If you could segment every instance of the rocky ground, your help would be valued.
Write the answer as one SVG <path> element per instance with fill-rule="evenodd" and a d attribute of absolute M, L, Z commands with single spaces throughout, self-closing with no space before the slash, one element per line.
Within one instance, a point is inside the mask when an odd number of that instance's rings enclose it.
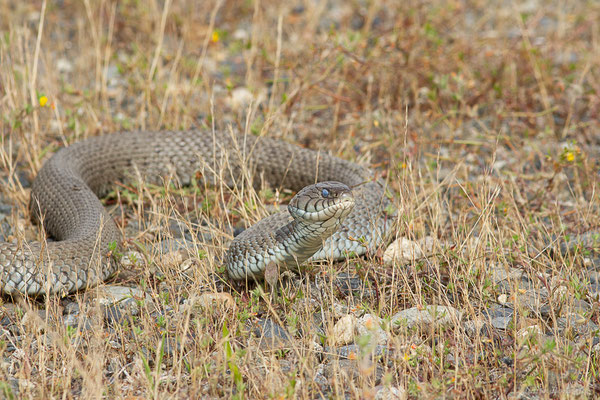
<path fill-rule="evenodd" d="M 374 255 L 344 262 L 309 265 L 299 274 L 284 274 L 277 285 L 234 286 L 225 277 L 220 260 L 233 235 L 291 197 L 291 193 L 268 190 L 240 194 L 223 187 L 118 183 L 104 203 L 123 229 L 126 245 L 120 273 L 105 285 L 63 298 L 4 298 L 0 313 L 0 390 L 5 398 L 445 398 L 591 398 L 600 395 L 600 240 L 598 186 L 600 174 L 600 57 L 597 3 L 581 1 L 501 3 L 473 2 L 300 1 L 290 5 L 277 2 L 73 2 L 64 0 L 39 4 L 0 2 L 0 39 L 0 96 L 2 147 L 0 154 L 0 236 L 6 241 L 40 240 L 44 235 L 30 223 L 27 206 L 30 184 L 45 159 L 62 146 L 93 135 L 131 129 L 232 129 L 277 137 L 374 167 L 387 180 L 399 215 L 393 244 Z"/>

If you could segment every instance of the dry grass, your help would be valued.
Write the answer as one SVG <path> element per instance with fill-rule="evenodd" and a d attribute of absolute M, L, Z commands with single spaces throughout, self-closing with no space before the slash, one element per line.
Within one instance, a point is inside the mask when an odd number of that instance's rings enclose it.
<path fill-rule="evenodd" d="M 402 387 L 413 398 L 545 398 L 574 397 L 579 389 L 591 396 L 600 392 L 598 331 L 580 331 L 581 321 L 598 323 L 600 305 L 590 286 L 590 269 L 579 254 L 530 253 L 527 246 L 545 247 L 550 238 L 597 228 L 600 89 L 600 7 L 593 1 L 518 2 L 492 6 L 483 1 L 364 1 L 299 2 L 293 6 L 274 1 L 183 2 L 95 1 L 12 2 L 0 1 L 0 79 L 2 203 L 14 205 L 9 223 L 1 226 L 6 239 L 40 237 L 27 220 L 28 185 L 46 158 L 61 146 L 98 134 L 131 129 L 233 129 L 285 139 L 379 168 L 389 180 L 399 211 L 398 236 L 436 238 L 432 256 L 407 265 L 385 266 L 377 257 L 309 267 L 301 278 L 286 282 L 271 295 L 258 288 L 231 288 L 216 277 L 223 271 L 218 261 L 238 221 L 254 221 L 266 214 L 262 204 L 289 198 L 287 193 L 231 191 L 224 187 L 118 186 L 106 203 L 123 226 L 130 246 L 144 256 L 110 283 L 139 287 L 149 295 L 135 302 L 133 314 L 112 316 L 95 301 L 100 287 L 66 299 L 24 300 L 3 304 L 0 385 L 4 398 L 152 398 L 243 397 L 254 398 L 373 397 L 379 385 Z M 334 324 L 345 312 L 378 314 L 388 334 L 387 353 L 375 364 L 359 354 L 351 366 L 319 347 L 330 339 Z M 430 304 L 451 305 L 464 313 L 452 326 L 394 331 L 385 321 L 402 309 Z M 295 337 L 279 350 L 262 350 L 252 330 L 261 318 L 270 318 Z M 516 309 L 508 329 L 468 332 L 466 321 L 487 321 L 485 311 L 501 300 Z M 192 234 L 187 243 L 191 261 L 181 262 L 174 253 L 164 256 L 152 245 L 173 236 L 173 220 L 188 227 Z M 236 307 L 189 307 L 202 293 L 231 292 Z M 339 272 L 356 273 L 366 282 L 363 288 L 347 295 L 335 281 Z M 67 326 L 62 322 L 73 303 L 79 306 L 79 325 Z M 526 278 L 499 282 L 492 271 L 518 271 Z M 522 328 L 538 326 L 540 334 L 523 337 Z M 253 102 L 245 103 L 240 87 L 252 94 Z M 358 337 L 359 348 L 368 350 L 368 339 Z"/>

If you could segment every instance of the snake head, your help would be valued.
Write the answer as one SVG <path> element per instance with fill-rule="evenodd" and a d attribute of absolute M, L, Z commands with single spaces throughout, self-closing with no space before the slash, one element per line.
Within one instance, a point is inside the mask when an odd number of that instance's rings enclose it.
<path fill-rule="evenodd" d="M 299 191 L 292 199 L 288 205 L 288 209 L 293 218 L 297 220 L 304 220 L 308 222 L 325 222 L 330 221 L 331 225 L 335 222 L 340 223 L 351 212 L 354 207 L 355 201 L 351 189 L 346 185 L 342 183 L 334 181 L 327 181 L 308 186 Z"/>

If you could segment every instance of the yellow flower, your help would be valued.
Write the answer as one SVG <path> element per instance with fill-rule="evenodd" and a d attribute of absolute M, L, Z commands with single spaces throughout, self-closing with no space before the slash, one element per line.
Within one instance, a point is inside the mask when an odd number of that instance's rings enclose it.
<path fill-rule="evenodd" d="M 46 106 L 48 100 L 47 96 L 44 95 L 39 97 L 39 105 L 42 107 Z"/>
<path fill-rule="evenodd" d="M 216 42 L 215 43 L 219 41 L 219 35 L 218 31 L 213 31 L 211 38 L 212 42 Z"/>
<path fill-rule="evenodd" d="M 569 162 L 573 162 L 575 159 L 575 155 L 573 151 L 568 151 L 566 154 L 566 160 Z"/>

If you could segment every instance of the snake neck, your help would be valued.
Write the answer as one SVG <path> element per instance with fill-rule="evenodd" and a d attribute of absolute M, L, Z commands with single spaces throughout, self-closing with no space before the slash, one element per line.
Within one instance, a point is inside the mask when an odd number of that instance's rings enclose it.
<path fill-rule="evenodd" d="M 297 266 L 303 263 L 323 247 L 324 241 L 334 232 L 338 229 L 341 224 L 342 220 L 336 220 L 329 224 L 323 223 L 322 224 L 308 223 L 304 221 L 294 220 L 280 229 L 290 232 L 285 237 L 285 241 L 281 244 L 288 250 L 290 254 L 295 254 L 295 256 L 289 256 L 285 261 L 288 266 L 297 268 Z"/>

